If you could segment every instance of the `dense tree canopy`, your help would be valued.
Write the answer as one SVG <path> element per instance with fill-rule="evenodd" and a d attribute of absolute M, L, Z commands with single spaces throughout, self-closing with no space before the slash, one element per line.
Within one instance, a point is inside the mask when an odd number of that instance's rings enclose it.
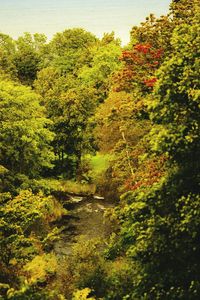
<path fill-rule="evenodd" d="M 199 218 L 198 214 L 199 198 L 199 177 L 200 167 L 198 154 L 200 150 L 199 137 L 199 72 L 197 68 L 199 61 L 199 21 L 195 18 L 192 25 L 184 24 L 180 25 L 174 30 L 171 41 L 171 46 L 173 50 L 173 57 L 166 60 L 157 73 L 158 81 L 149 102 L 150 116 L 154 124 L 148 136 L 150 149 L 149 155 L 165 155 L 165 170 L 159 180 L 146 187 L 138 185 L 134 192 L 127 193 L 123 198 L 124 205 L 122 216 L 122 228 L 121 232 L 122 244 L 126 249 L 127 255 L 142 265 L 140 275 L 143 279 L 135 290 L 135 297 L 141 295 L 150 299 L 198 299 L 200 293 L 198 276 L 199 270 L 199 247 L 197 242 L 199 235 Z"/>
<path fill-rule="evenodd" d="M 46 167 L 52 167 L 53 154 L 49 145 L 53 138 L 53 134 L 46 128 L 50 121 L 44 116 L 44 108 L 39 104 L 40 97 L 28 88 L 18 85 L 10 81 L 0 81 L 0 114 L 1 118 L 0 141 L 0 160 L 1 164 L 12 172 L 26 174 L 32 176 L 37 175 L 41 168 Z"/>
<path fill-rule="evenodd" d="M 199 244 L 200 232 L 200 93 L 199 76 L 200 54 L 200 1 L 172 0 L 168 15 L 157 18 L 151 13 L 140 25 L 132 27 L 129 44 L 123 47 L 113 33 L 106 33 L 101 40 L 82 28 L 67 29 L 55 35 L 49 42 L 43 34 L 25 33 L 16 40 L 5 34 L 0 33 L 0 233 L 0 299 L 62 300 L 67 299 L 144 300 L 198 300 L 200 296 L 200 248 Z M 73 190 L 77 203 L 86 192 L 91 201 L 93 190 L 107 196 L 106 201 L 111 201 L 116 206 L 105 211 L 105 219 L 110 221 L 107 227 L 109 238 L 88 241 L 88 237 L 82 237 L 63 259 L 53 251 L 56 241 L 64 236 L 65 242 L 76 231 L 68 220 L 79 220 L 78 216 L 64 210 L 62 206 L 71 208 L 74 204 L 69 198 Z M 81 202 L 80 206 L 85 204 L 89 220 L 92 203 Z M 102 214 L 105 208 L 98 204 Z M 100 197 L 96 195 L 94 202 Z"/>

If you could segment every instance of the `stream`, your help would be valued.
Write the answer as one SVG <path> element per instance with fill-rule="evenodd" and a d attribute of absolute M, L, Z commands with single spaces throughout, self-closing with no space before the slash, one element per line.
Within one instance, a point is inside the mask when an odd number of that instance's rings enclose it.
<path fill-rule="evenodd" d="M 68 213 L 61 218 L 62 219 L 57 222 L 56 226 L 62 228 L 60 240 L 55 243 L 54 250 L 57 256 L 64 256 L 69 255 L 72 251 L 72 247 L 77 241 L 80 236 L 84 235 L 84 238 L 87 240 L 94 238 L 103 238 L 109 235 L 110 230 L 109 221 L 105 221 L 104 214 L 107 208 L 111 208 L 114 207 L 114 204 L 106 202 L 103 197 L 95 196 L 73 196 L 71 195 L 67 201 L 62 205 L 67 209 Z"/>

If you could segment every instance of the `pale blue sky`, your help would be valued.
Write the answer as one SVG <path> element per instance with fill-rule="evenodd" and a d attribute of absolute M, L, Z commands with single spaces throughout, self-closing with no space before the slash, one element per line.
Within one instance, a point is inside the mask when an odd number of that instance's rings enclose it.
<path fill-rule="evenodd" d="M 133 25 L 137 25 L 141 22 L 151 13 L 155 13 L 156 17 L 167 13 L 169 8 L 170 0 L 100 0 L 0 0 L 0 32 L 8 34 L 15 38 L 17 37 L 26 31 L 33 33 L 37 32 L 46 34 L 50 39 L 56 32 L 60 32 L 67 28 L 82 27 L 100 37 L 106 32 L 115 31 L 117 37 L 119 37 L 125 45 L 129 39 L 129 32 Z"/>

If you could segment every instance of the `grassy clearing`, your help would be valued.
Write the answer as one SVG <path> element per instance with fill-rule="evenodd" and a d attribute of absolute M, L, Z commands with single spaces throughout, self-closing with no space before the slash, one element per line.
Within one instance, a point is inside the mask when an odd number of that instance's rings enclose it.
<path fill-rule="evenodd" d="M 35 192 L 42 190 L 46 195 L 50 195 L 54 191 L 59 191 L 72 193 L 79 194 L 94 194 L 96 191 L 96 184 L 98 184 L 100 178 L 102 177 L 109 166 L 109 162 L 112 156 L 108 154 L 102 154 L 98 153 L 94 156 L 88 155 L 84 158 L 89 162 L 90 168 L 88 172 L 88 176 L 91 180 L 92 183 L 82 182 L 71 180 L 58 179 L 48 178 L 37 180 L 32 180 L 28 181 L 23 184 L 23 188 L 26 189 L 31 188 Z"/>
<path fill-rule="evenodd" d="M 109 162 L 111 158 L 111 155 L 107 154 L 105 154 L 97 153 L 95 156 L 87 155 L 84 158 L 89 162 L 90 168 L 88 174 L 91 179 L 92 183 L 91 184 L 87 183 L 83 183 L 75 181 L 67 180 L 60 181 L 61 187 L 62 190 L 65 191 L 80 194 L 78 193 L 89 194 L 94 194 L 96 191 L 96 183 L 98 183 L 98 179 L 102 176 L 109 166 Z"/>
<path fill-rule="evenodd" d="M 100 176 L 107 170 L 109 166 L 109 162 L 112 156 L 109 154 L 104 154 L 98 153 L 94 156 L 88 156 L 87 159 L 89 160 L 91 168 L 90 173 L 90 177 L 95 180 L 96 179 Z"/>
<path fill-rule="evenodd" d="M 109 161 L 111 157 L 111 155 L 107 154 L 102 154 L 98 153 L 94 156 L 91 156 L 91 160 L 90 161 L 92 169 L 93 172 L 97 173 L 101 173 L 105 171 L 109 166 Z"/>
<path fill-rule="evenodd" d="M 41 191 L 46 195 L 50 195 L 54 192 L 66 192 L 78 194 L 80 193 L 87 194 L 92 194 L 94 193 L 96 189 L 95 184 L 82 183 L 77 181 L 60 179 L 48 178 L 36 180 L 28 180 L 22 184 L 21 189 L 22 187 L 25 191 L 30 189 L 35 193 L 39 193 L 37 192 Z"/>
<path fill-rule="evenodd" d="M 78 194 L 94 194 L 96 190 L 96 188 L 95 184 L 91 184 L 83 183 L 78 182 L 69 180 L 65 181 L 63 180 L 61 183 L 61 190 L 66 192 Z"/>

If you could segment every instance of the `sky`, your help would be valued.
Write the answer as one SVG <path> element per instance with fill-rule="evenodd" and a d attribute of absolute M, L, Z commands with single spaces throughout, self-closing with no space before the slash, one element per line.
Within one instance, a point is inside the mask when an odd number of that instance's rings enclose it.
<path fill-rule="evenodd" d="M 129 32 L 134 25 L 139 25 L 150 13 L 154 13 L 157 16 L 163 15 L 167 13 L 169 8 L 170 0 L 90 0 L 0 0 L 0 32 L 8 34 L 14 38 L 16 38 L 24 32 L 37 33 L 44 33 L 50 40 L 56 32 L 61 32 L 68 28 L 81 27 L 93 33 L 98 37 L 102 37 L 103 33 L 115 31 L 116 37 L 121 38 L 123 45 L 129 42 Z"/>

